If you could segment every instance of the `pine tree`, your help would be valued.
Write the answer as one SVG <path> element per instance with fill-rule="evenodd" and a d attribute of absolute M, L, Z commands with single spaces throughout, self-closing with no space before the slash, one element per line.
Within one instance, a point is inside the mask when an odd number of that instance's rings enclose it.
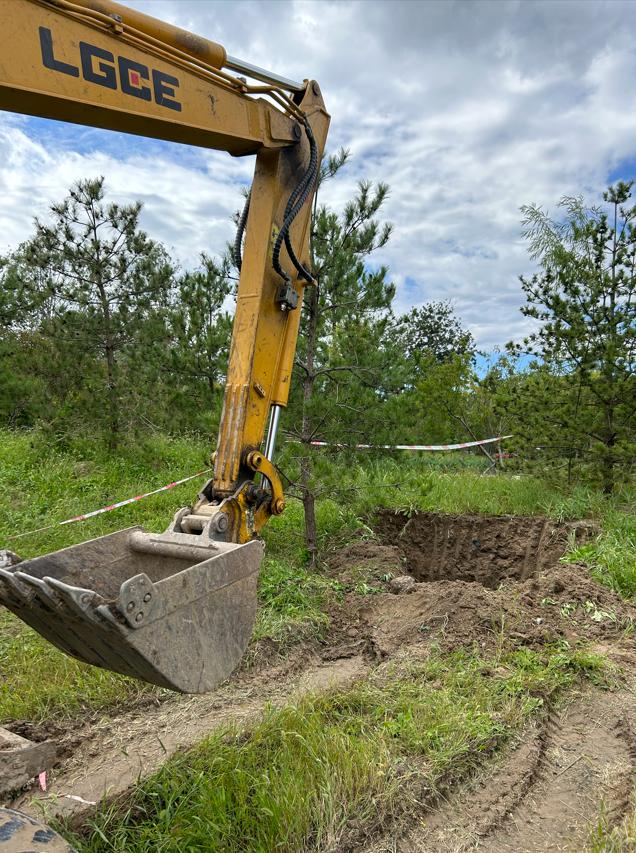
<path fill-rule="evenodd" d="M 35 220 L 35 233 L 12 258 L 11 277 L 28 322 L 50 341 L 55 369 L 50 382 L 61 384 L 60 404 L 73 408 L 82 407 L 83 417 L 92 419 L 105 432 L 110 449 L 117 448 L 126 419 L 126 388 L 134 390 L 135 372 L 126 371 L 125 355 L 152 339 L 154 321 L 159 315 L 158 308 L 167 302 L 173 282 L 173 269 L 164 249 L 139 228 L 140 203 L 124 206 L 105 202 L 104 178 L 76 182 L 65 201 L 51 206 L 49 223 Z"/>
<path fill-rule="evenodd" d="M 314 457 L 309 445 L 315 439 L 326 439 L 334 442 L 353 443 L 367 440 L 378 418 L 378 408 L 388 368 L 385 355 L 379 345 L 390 318 L 394 287 L 387 279 L 388 271 L 384 265 L 374 270 L 367 265 L 367 258 L 388 242 L 392 227 L 376 218 L 389 193 L 385 183 L 374 187 L 368 182 L 360 182 L 356 195 L 340 215 L 326 206 L 316 203 L 311 232 L 311 261 L 315 283 L 306 289 L 295 369 L 295 388 L 288 431 L 304 446 L 299 459 L 299 489 L 304 508 L 306 547 L 313 562 L 318 544 L 315 505 L 317 486 L 314 479 Z M 323 166 L 320 177 L 321 183 L 335 176 L 348 160 L 347 152 L 341 151 Z"/>
<path fill-rule="evenodd" d="M 618 182 L 603 194 L 604 205 L 588 207 L 580 197 L 563 199 L 560 204 L 564 217 L 556 222 L 537 206 L 523 207 L 525 235 L 529 240 L 531 255 L 541 264 L 541 271 L 529 278 L 520 278 L 527 303 L 521 312 L 541 325 L 518 346 L 510 345 L 513 352 L 527 351 L 537 358 L 537 369 L 550 374 L 550 383 L 560 389 L 546 400 L 540 383 L 527 382 L 519 387 L 522 399 L 531 411 L 540 406 L 545 418 L 562 425 L 562 435 L 574 444 L 570 449 L 599 476 L 605 493 L 609 494 L 634 463 L 636 455 L 636 206 L 628 206 L 633 183 Z"/>

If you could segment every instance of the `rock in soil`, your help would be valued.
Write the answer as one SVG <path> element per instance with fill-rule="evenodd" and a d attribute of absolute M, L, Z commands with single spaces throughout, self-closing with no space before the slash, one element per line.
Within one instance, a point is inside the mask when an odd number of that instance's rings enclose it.
<path fill-rule="evenodd" d="M 403 575 L 392 579 L 388 583 L 388 587 L 389 591 L 395 594 L 401 594 L 411 592 L 415 589 L 416 585 L 415 579 L 409 575 Z"/>

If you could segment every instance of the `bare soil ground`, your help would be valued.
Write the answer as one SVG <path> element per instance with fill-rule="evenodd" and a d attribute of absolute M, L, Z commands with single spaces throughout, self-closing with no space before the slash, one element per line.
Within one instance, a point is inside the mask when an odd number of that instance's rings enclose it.
<path fill-rule="evenodd" d="M 448 793 L 445 800 L 427 805 L 368 846 L 367 853 L 427 851 L 573 851 L 583 849 L 586 830 L 604 802 L 611 821 L 618 821 L 628 806 L 636 765 L 636 644 L 633 638 L 636 609 L 592 579 L 584 567 L 558 563 L 569 544 L 596 534 L 593 524 L 559 524 L 548 519 L 452 517 L 420 512 L 410 517 L 383 511 L 374 522 L 381 542 L 359 542 L 334 555 L 327 570 L 343 584 L 343 600 L 333 607 L 331 631 L 323 645 L 293 649 L 284 660 L 275 659 L 234 677 L 213 695 L 171 698 L 159 705 L 146 705 L 56 734 L 65 757 L 51 775 L 48 794 L 27 792 L 11 805 L 32 812 L 44 805 L 55 814 L 84 810 L 105 795 L 123 791 L 139 777 L 156 770 L 168 756 L 195 743 L 223 723 L 255 719 L 268 704 L 280 705 L 305 692 L 347 685 L 378 663 L 405 654 L 426 656 L 433 642 L 448 650 L 468 645 L 487 652 L 502 646 L 539 646 L 557 639 L 590 641 L 625 668 L 625 687 L 611 692 L 588 688 L 563 708 L 534 723 L 506 753 L 495 758 L 462 790 Z"/>

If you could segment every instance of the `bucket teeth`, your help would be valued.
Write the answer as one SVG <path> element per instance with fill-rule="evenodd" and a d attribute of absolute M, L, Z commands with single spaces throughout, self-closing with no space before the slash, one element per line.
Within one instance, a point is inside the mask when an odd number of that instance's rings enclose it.
<path fill-rule="evenodd" d="M 96 616 L 95 605 L 104 599 L 92 590 L 72 586 L 50 576 L 43 579 L 54 591 L 60 606 L 60 617 L 73 635 L 74 655 L 82 660 L 103 667 L 108 667 L 110 658 L 114 656 L 109 641 L 104 642 L 102 621 Z"/>
<path fill-rule="evenodd" d="M 59 602 L 53 592 L 45 581 L 22 572 L 16 571 L 13 576 L 24 584 L 32 588 L 34 595 L 33 594 L 32 605 L 36 599 L 44 608 L 59 609 Z"/>
<path fill-rule="evenodd" d="M 96 608 L 105 600 L 93 590 L 72 586 L 53 578 L 45 577 L 43 581 L 36 581 L 38 588 L 46 587 L 49 595 L 53 594 L 56 604 L 55 618 L 57 619 L 58 633 L 62 630 L 67 644 L 73 648 L 73 654 L 81 660 L 105 668 L 112 669 L 114 665 L 120 673 L 136 676 L 136 671 L 118 650 L 121 643 L 119 632 L 114 632 L 110 624 L 105 622 Z"/>
<path fill-rule="evenodd" d="M 73 617 L 73 613 L 68 607 L 65 601 L 50 584 L 47 579 L 43 580 L 23 572 L 14 572 L 20 582 L 30 587 L 33 592 L 29 605 L 29 614 L 32 619 L 37 619 L 40 625 L 44 624 L 52 636 L 58 639 L 53 641 L 73 656 L 98 666 L 104 666 L 105 662 L 102 655 L 92 649 L 86 641 L 86 635 L 90 636 L 92 632 L 87 632 L 84 626 L 80 625 L 80 631 L 77 630 L 77 622 Z"/>
<path fill-rule="evenodd" d="M 93 613 L 93 609 L 96 604 L 102 602 L 104 599 L 92 590 L 72 586 L 52 577 L 45 577 L 44 580 L 55 592 L 59 599 L 68 609 L 72 613 L 81 619 L 94 619 Z"/>
<path fill-rule="evenodd" d="M 3 603 L 6 601 L 8 607 L 11 604 L 21 607 L 28 606 L 28 602 L 31 595 L 31 591 L 23 586 L 15 576 L 15 574 L 5 569 L 0 569 L 0 581 L 3 587 L 0 599 Z"/>
<path fill-rule="evenodd" d="M 55 627 L 56 619 L 51 625 L 51 620 L 41 613 L 41 608 L 36 604 L 34 588 L 15 576 L 15 573 L 0 569 L 0 602 L 32 628 L 51 642 L 70 654 L 75 655 L 75 651 L 71 647 L 58 632 Z"/>
<path fill-rule="evenodd" d="M 40 579 L 24 572 L 0 570 L 0 602 L 45 638 L 68 654 L 86 663 L 117 671 L 133 677 L 141 677 L 142 669 L 136 666 L 126 645 L 127 628 L 119 623 L 111 613 L 103 598 L 92 590 L 72 586 L 54 578 L 47 577 Z"/>

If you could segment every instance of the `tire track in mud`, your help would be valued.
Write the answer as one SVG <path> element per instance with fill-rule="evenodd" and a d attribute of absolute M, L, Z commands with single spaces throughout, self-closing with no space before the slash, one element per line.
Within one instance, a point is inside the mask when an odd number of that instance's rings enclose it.
<path fill-rule="evenodd" d="M 577 853 L 585 848 L 590 829 L 603 807 L 610 826 L 618 823 L 630 807 L 636 770 L 636 679 L 632 678 L 625 688 L 611 693 L 589 687 L 564 708 L 526 729 L 521 740 L 496 763 L 490 763 L 462 789 L 449 795 L 437 808 L 422 816 L 419 823 L 400 835 L 389 834 L 366 849 L 366 853 L 456 853 L 475 850 L 491 853 L 550 853 L 558 851 Z"/>
<path fill-rule="evenodd" d="M 242 724 L 257 719 L 268 705 L 282 705 L 309 693 L 349 684 L 366 673 L 370 665 L 359 654 L 327 661 L 308 655 L 306 650 L 277 665 L 268 666 L 251 674 L 242 674 L 212 693 L 196 696 L 174 696 L 159 705 L 134 709 L 129 712 L 87 723 L 70 733 L 63 761 L 49 775 L 47 793 L 28 791 L 7 805 L 38 817 L 44 807 L 48 816 L 65 816 L 90 810 L 101 799 L 119 794 L 140 779 L 153 773 L 174 753 L 193 746 L 216 729 L 234 723 Z"/>

